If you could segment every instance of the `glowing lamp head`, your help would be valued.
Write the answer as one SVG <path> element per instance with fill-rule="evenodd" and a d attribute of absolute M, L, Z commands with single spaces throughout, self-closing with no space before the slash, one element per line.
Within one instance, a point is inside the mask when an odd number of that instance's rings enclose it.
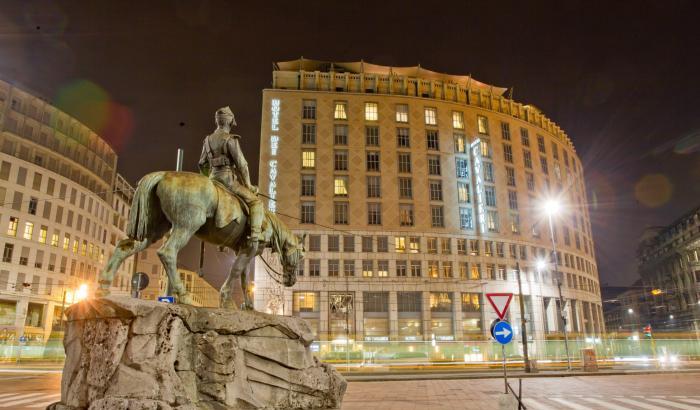
<path fill-rule="evenodd" d="M 630 309 L 629 307 L 628 312 L 630 314 L 634 313 L 634 311 L 631 307 Z"/>
<path fill-rule="evenodd" d="M 553 216 L 558 215 L 561 211 L 562 206 L 559 200 L 555 199 L 549 199 L 544 202 L 543 207 L 548 216 Z"/>
<path fill-rule="evenodd" d="M 87 299 L 88 295 L 88 285 L 84 283 L 78 287 L 74 294 L 74 302 L 79 302 L 84 300 Z"/>
<path fill-rule="evenodd" d="M 546 263 L 544 260 L 540 259 L 538 261 L 537 259 L 536 266 L 537 270 L 540 271 L 544 270 L 546 267 Z"/>

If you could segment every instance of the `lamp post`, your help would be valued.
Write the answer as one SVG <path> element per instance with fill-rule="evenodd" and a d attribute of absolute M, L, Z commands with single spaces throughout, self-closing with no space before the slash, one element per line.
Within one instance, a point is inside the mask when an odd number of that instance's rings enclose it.
<path fill-rule="evenodd" d="M 554 270 L 554 274 L 557 280 L 558 292 L 559 292 L 560 312 L 560 316 L 562 321 L 565 344 L 565 348 L 567 359 L 567 370 L 571 371 L 572 370 L 570 353 L 569 350 L 567 326 L 567 319 L 564 313 L 564 306 L 565 302 L 562 293 L 562 277 L 560 277 L 558 269 L 558 262 L 555 239 L 554 237 L 553 216 L 559 212 L 561 207 L 559 202 L 554 199 L 550 199 L 545 204 L 545 209 L 548 219 L 550 231 L 550 237 L 552 245 L 552 259 Z"/>

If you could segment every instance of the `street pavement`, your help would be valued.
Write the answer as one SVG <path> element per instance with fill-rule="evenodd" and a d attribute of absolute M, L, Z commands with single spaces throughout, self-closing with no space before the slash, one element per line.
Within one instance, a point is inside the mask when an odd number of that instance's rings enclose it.
<path fill-rule="evenodd" d="M 667 374 L 602 376 L 548 377 L 523 379 L 523 398 L 528 410 L 557 410 L 561 409 L 584 410 L 680 410 L 700 409 L 700 373 Z M 499 400 L 503 395 L 504 385 L 502 379 L 473 379 L 469 380 L 421 380 L 349 383 L 342 410 L 399 410 L 424 409 L 437 410 L 476 409 L 481 410 L 498 409 Z M 60 399 L 60 372 L 47 373 L 11 372 L 0 371 L 0 409 L 41 409 Z M 509 379 L 513 387 L 517 390 L 517 379 Z"/>

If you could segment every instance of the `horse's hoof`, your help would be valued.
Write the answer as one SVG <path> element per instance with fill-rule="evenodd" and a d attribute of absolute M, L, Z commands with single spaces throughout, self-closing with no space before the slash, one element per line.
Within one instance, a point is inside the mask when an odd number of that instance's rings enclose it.
<path fill-rule="evenodd" d="M 221 300 L 220 303 L 220 308 L 231 310 L 235 310 L 235 311 L 239 310 L 238 306 L 236 306 L 235 302 L 229 299 L 225 300 Z"/>
<path fill-rule="evenodd" d="M 186 293 L 181 295 L 178 297 L 178 303 L 188 305 L 193 305 L 194 301 L 192 298 L 189 294 L 190 293 Z"/>

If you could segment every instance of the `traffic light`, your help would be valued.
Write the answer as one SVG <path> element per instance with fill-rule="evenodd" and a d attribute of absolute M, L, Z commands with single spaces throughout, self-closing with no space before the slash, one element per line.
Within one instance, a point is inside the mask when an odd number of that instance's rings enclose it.
<path fill-rule="evenodd" d="M 643 330 L 645 338 L 646 337 L 651 338 L 652 336 L 652 332 L 651 325 L 646 325 Z"/>

